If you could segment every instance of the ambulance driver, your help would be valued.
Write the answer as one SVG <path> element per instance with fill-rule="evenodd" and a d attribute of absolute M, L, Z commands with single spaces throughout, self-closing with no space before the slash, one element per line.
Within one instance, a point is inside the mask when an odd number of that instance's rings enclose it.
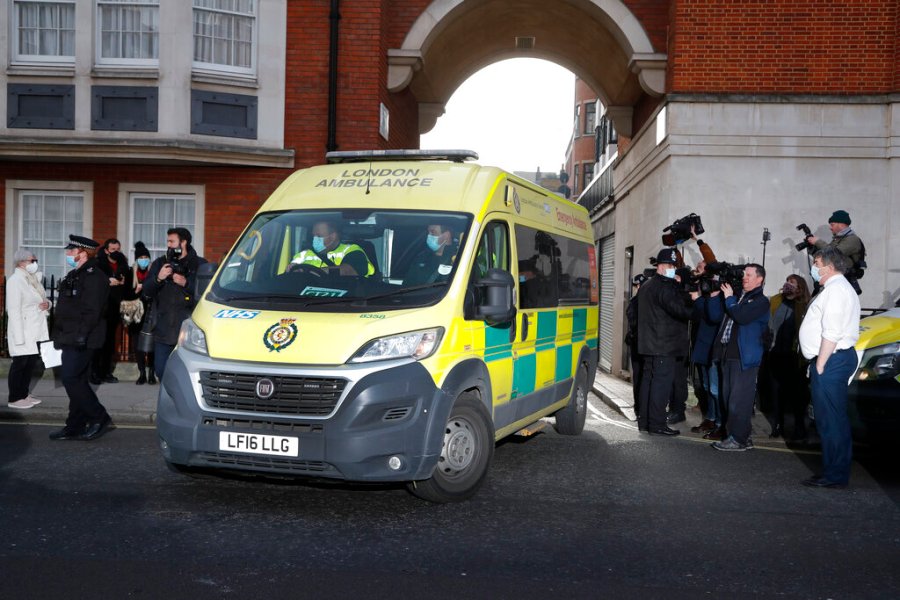
<path fill-rule="evenodd" d="M 359 276 L 368 277 L 375 273 L 375 269 L 362 248 L 356 244 L 348 243 L 342 243 L 340 239 L 340 232 L 335 222 L 322 220 L 315 223 L 313 229 L 312 249 L 303 250 L 293 257 L 289 270 L 293 271 L 298 269 L 297 265 L 307 265 L 323 269 L 338 267 L 342 276 Z"/>
<path fill-rule="evenodd" d="M 425 245 L 415 257 L 404 279 L 404 285 L 414 285 L 431 283 L 446 280 L 452 269 L 452 264 L 458 251 L 458 244 L 453 238 L 453 231 L 447 223 L 436 223 L 428 226 Z"/>

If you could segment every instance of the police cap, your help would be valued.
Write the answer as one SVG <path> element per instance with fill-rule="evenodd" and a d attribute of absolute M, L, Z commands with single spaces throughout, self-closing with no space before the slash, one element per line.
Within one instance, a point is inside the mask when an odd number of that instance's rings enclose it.
<path fill-rule="evenodd" d="M 64 249 L 79 249 L 96 250 L 100 245 L 98 242 L 86 237 L 70 234 L 69 237 L 69 243 Z"/>
<path fill-rule="evenodd" d="M 674 265 L 678 263 L 676 249 L 671 247 L 669 248 L 664 248 L 660 250 L 657 256 L 657 263 L 670 264 Z"/>

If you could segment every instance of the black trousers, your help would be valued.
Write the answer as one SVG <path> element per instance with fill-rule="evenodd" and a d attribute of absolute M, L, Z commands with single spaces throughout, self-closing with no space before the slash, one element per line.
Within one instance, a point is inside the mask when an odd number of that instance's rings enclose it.
<path fill-rule="evenodd" d="M 631 374 L 633 394 L 633 403 L 635 414 L 639 415 L 639 401 L 641 384 L 643 377 L 643 357 L 635 350 L 631 350 Z"/>
<path fill-rule="evenodd" d="M 120 320 L 118 312 L 110 312 L 106 318 L 107 325 L 105 338 L 103 347 L 96 352 L 93 361 L 92 370 L 95 376 L 101 379 L 113 373 L 115 366 L 115 362 L 114 358 L 116 342 L 116 337 Z"/>
<path fill-rule="evenodd" d="M 688 394 L 688 374 L 689 358 L 685 357 L 679 357 L 675 359 L 674 368 L 672 393 L 669 405 L 669 412 L 676 414 L 683 414 L 686 410 L 686 405 Z"/>
<path fill-rule="evenodd" d="M 805 418 L 809 401 L 809 391 L 806 380 L 805 369 L 801 364 L 796 353 L 779 353 L 773 352 L 769 354 L 768 369 L 771 380 L 771 385 L 773 408 L 776 424 L 784 428 L 784 416 L 788 409 L 793 414 L 795 435 L 805 433 Z"/>
<path fill-rule="evenodd" d="M 722 376 L 719 389 L 723 400 L 723 405 L 727 407 L 727 431 L 738 443 L 745 444 L 750 437 L 752 413 L 756 395 L 757 385 L 757 378 L 759 367 L 751 367 L 743 370 L 739 359 L 727 359 L 722 362 Z"/>
<path fill-rule="evenodd" d="M 61 372 L 63 384 L 69 398 L 69 413 L 66 422 L 67 427 L 74 430 L 83 430 L 89 423 L 100 422 L 108 413 L 89 384 L 89 373 L 94 350 L 90 349 L 65 346 L 62 349 L 62 359 Z"/>
<path fill-rule="evenodd" d="M 669 356 L 655 356 L 649 355 L 644 357 L 644 364 L 639 405 L 639 416 L 638 420 L 639 428 L 653 430 L 666 428 L 666 407 L 671 395 L 675 371 L 676 358 Z"/>
<path fill-rule="evenodd" d="M 9 391 L 8 402 L 12 402 L 24 399 L 30 394 L 30 385 L 32 374 L 40 357 L 39 353 L 33 355 L 22 355 L 13 357 L 8 376 L 8 383 Z"/>

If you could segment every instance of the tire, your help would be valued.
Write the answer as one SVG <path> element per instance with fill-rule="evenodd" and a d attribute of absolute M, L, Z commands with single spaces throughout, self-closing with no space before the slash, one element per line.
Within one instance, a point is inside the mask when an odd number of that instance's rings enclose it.
<path fill-rule="evenodd" d="M 430 479 L 408 483 L 408 489 L 412 494 L 422 499 L 437 503 L 461 502 L 472 497 L 484 482 L 492 458 L 494 447 L 494 433 L 491 417 L 476 393 L 467 392 L 460 395 L 455 402 L 445 427 L 441 456 Z"/>
<path fill-rule="evenodd" d="M 561 435 L 581 435 L 586 419 L 588 390 L 587 385 L 587 370 L 583 364 L 578 370 L 568 404 L 555 413 L 555 428 Z"/>

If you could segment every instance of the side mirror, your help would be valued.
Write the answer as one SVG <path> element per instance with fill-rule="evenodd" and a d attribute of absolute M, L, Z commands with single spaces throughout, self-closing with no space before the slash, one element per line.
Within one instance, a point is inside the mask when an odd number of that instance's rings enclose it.
<path fill-rule="evenodd" d="M 515 283 L 511 274 L 507 271 L 500 269 L 489 269 L 485 276 L 475 283 L 477 301 L 474 310 L 474 318 L 484 320 L 490 325 L 496 325 L 511 321 L 515 318 L 516 312 L 514 297 Z"/>
<path fill-rule="evenodd" d="M 198 268 L 195 280 L 194 298 L 199 299 L 206 290 L 208 286 L 215 274 L 218 268 L 218 264 L 216 263 L 206 262 L 208 263 L 201 264 Z"/>

